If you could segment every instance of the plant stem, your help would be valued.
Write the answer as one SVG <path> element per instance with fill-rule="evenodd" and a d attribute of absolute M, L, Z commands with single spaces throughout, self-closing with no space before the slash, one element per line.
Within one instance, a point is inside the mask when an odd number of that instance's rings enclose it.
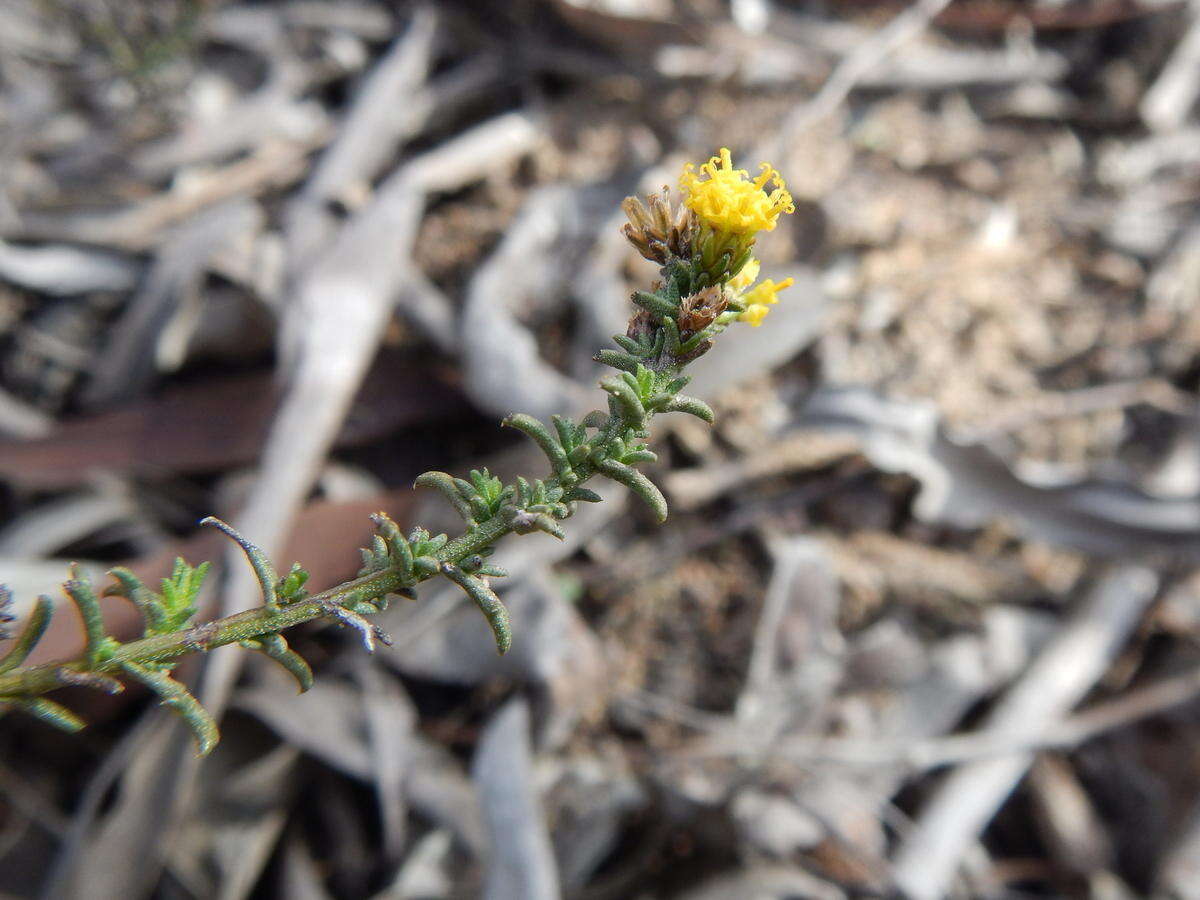
<path fill-rule="evenodd" d="M 329 617 L 331 607 L 351 607 L 359 603 L 379 601 L 385 596 L 412 587 L 434 575 L 406 575 L 392 568 L 362 576 L 298 601 L 273 607 L 263 606 L 163 635 L 155 635 L 118 645 L 105 658 L 90 661 L 83 655 L 73 660 L 18 668 L 0 675 L 0 700 L 30 698 L 64 686 L 68 679 L 62 672 L 121 673 L 125 664 L 148 665 L 165 662 L 190 653 L 268 636 L 308 621 Z M 457 564 L 481 552 L 513 530 L 498 514 L 445 544 L 435 555 L 439 563 Z M 632 427 L 616 414 L 607 427 L 592 438 L 593 449 L 604 453 L 616 438 L 625 435 Z M 578 486 L 597 474 L 596 466 L 587 460 L 574 466 Z M 656 374 L 664 383 L 679 374 L 673 366 Z M 557 476 L 548 477 L 545 484 L 560 486 Z M 647 411 L 647 422 L 654 414 Z"/>

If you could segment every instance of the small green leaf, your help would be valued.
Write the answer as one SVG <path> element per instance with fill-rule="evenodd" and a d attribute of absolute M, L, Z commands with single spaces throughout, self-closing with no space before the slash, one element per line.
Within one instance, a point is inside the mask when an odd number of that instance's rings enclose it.
<path fill-rule="evenodd" d="M 512 636 L 510 618 L 507 610 L 496 594 L 483 581 L 464 572 L 459 567 L 445 562 L 441 567 L 442 573 L 450 580 L 459 586 L 481 610 L 493 632 L 498 651 L 502 656 L 511 648 Z"/>
<path fill-rule="evenodd" d="M 275 587 L 278 577 L 270 561 L 261 549 L 244 537 L 231 526 L 218 518 L 210 516 L 200 521 L 200 525 L 210 525 L 219 529 L 242 549 L 259 582 L 265 605 L 272 608 L 277 606 Z"/>
<path fill-rule="evenodd" d="M 469 523 L 475 522 L 473 512 L 469 503 L 461 494 L 454 478 L 447 473 L 438 471 L 429 471 L 420 475 L 414 483 L 414 487 L 429 487 L 440 491 L 449 501 L 461 517 Z"/>
<path fill-rule="evenodd" d="M 103 595 L 124 597 L 135 605 L 141 614 L 145 623 L 144 634 L 148 635 L 154 633 L 166 623 L 167 613 L 163 603 L 163 598 L 151 590 L 131 571 L 124 567 L 115 567 L 107 573 L 116 581 L 104 589 Z"/>
<path fill-rule="evenodd" d="M 605 377 L 600 382 L 600 387 L 612 396 L 616 403 L 623 422 L 630 427 L 641 427 L 645 421 L 646 412 L 636 390 L 623 379 L 615 376 Z"/>
<path fill-rule="evenodd" d="M 439 563 L 433 556 L 424 555 L 414 558 L 413 571 L 423 577 L 429 577 L 433 575 L 438 571 Z"/>
<path fill-rule="evenodd" d="M 534 441 L 547 457 L 556 475 L 565 482 L 576 480 L 571 465 L 564 449 L 554 438 L 543 424 L 533 417 L 526 414 L 515 414 L 507 417 L 502 421 L 502 425 L 515 428 L 523 432 Z"/>
<path fill-rule="evenodd" d="M 606 459 L 596 462 L 597 469 L 603 474 L 627 487 L 641 498 L 650 508 L 660 523 L 667 519 L 668 511 L 667 503 L 660 490 L 643 473 L 614 460 Z"/>
<path fill-rule="evenodd" d="M 633 303 L 655 315 L 672 317 L 677 313 L 679 300 L 678 291 L 673 298 L 669 296 L 665 297 L 655 293 L 636 291 L 632 296 Z"/>
<path fill-rule="evenodd" d="M 602 497 L 595 492 L 587 488 L 581 487 L 575 487 L 564 494 L 564 499 L 568 501 L 580 501 L 592 503 L 597 503 L 602 501 Z"/>
<path fill-rule="evenodd" d="M 207 756 L 219 741 L 219 731 L 215 722 L 205 709 L 183 684 L 171 678 L 168 672 L 131 662 L 125 662 L 120 664 L 123 670 L 158 694 L 161 703 L 175 711 L 191 728 L 196 739 L 200 756 Z"/>
<path fill-rule="evenodd" d="M 644 366 L 639 364 L 635 376 L 635 386 L 639 394 L 639 399 L 644 399 L 649 396 L 654 387 L 655 380 L 655 376 L 654 372 Z"/>
<path fill-rule="evenodd" d="M 697 417 L 709 424 L 715 422 L 715 415 L 712 409 L 704 402 L 696 398 L 679 394 L 663 407 L 665 412 L 680 412 L 689 414 Z"/>
<path fill-rule="evenodd" d="M 657 454 L 642 446 L 638 446 L 623 453 L 619 461 L 629 465 L 633 465 L 643 462 L 653 462 L 657 461 Z"/>
<path fill-rule="evenodd" d="M 196 567 L 192 567 L 181 558 L 176 558 L 171 577 L 161 581 L 162 588 L 161 601 L 164 608 L 164 621 L 156 624 L 151 630 L 157 633 L 166 633 L 177 629 L 187 622 L 197 612 L 197 600 L 205 578 L 211 567 L 209 562 L 205 562 Z"/>
<path fill-rule="evenodd" d="M 681 339 L 679 329 L 677 324 L 673 318 L 667 317 L 662 320 L 662 334 L 664 335 L 666 350 L 671 356 L 678 357 L 681 353 Z"/>
<path fill-rule="evenodd" d="M 88 579 L 74 562 L 69 568 L 70 578 L 62 587 L 74 603 L 79 613 L 83 626 L 85 638 L 84 655 L 89 668 L 94 668 L 100 663 L 105 645 L 105 637 L 103 619 L 98 600 Z"/>
<path fill-rule="evenodd" d="M 292 567 L 288 574 L 281 579 L 276 587 L 277 595 L 281 601 L 287 603 L 296 602 L 304 599 L 307 593 L 303 588 L 311 575 L 297 563 L 293 563 Z"/>
<path fill-rule="evenodd" d="M 286 640 L 280 634 L 270 634 L 257 639 L 253 639 L 240 642 L 243 647 L 261 652 L 284 667 L 298 682 L 301 692 L 309 691 L 313 683 L 313 673 L 304 658 L 290 648 Z"/>
<path fill-rule="evenodd" d="M 65 731 L 72 733 L 82 730 L 87 725 L 84 721 L 64 707 L 50 700 L 39 697 L 28 699 L 7 701 L 15 707 L 48 723 Z"/>
<path fill-rule="evenodd" d="M 568 454 L 586 438 L 585 432 L 569 418 L 563 416 L 553 415 L 551 419 L 557 433 L 560 445 Z"/>
<path fill-rule="evenodd" d="M 42 637 L 53 615 L 54 603 L 49 597 L 40 595 L 25 627 L 8 652 L 0 661 L 0 673 L 7 672 L 21 665 Z"/>
<path fill-rule="evenodd" d="M 639 362 L 638 358 L 628 353 L 607 349 L 602 349 L 592 358 L 597 362 L 628 373 L 636 372 Z"/>
<path fill-rule="evenodd" d="M 634 356 L 643 356 L 648 348 L 647 346 L 634 339 L 628 337 L 624 335 L 614 335 L 613 340 L 621 349 Z"/>
<path fill-rule="evenodd" d="M 396 523 L 382 511 L 371 516 L 373 522 L 388 548 L 390 556 L 400 570 L 406 574 L 412 571 L 413 554 L 409 543 L 404 537 Z"/>
<path fill-rule="evenodd" d="M 609 424 L 609 414 L 599 410 L 593 410 L 586 414 L 580 422 L 585 428 L 604 429 Z"/>

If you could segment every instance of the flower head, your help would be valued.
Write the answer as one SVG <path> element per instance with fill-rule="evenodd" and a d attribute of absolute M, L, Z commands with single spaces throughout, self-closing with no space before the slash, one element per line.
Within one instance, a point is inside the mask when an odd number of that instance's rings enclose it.
<path fill-rule="evenodd" d="M 780 174 L 766 162 L 761 165 L 761 173 L 752 180 L 746 170 L 733 168 L 730 150 L 722 148 L 719 154 L 700 166 L 698 173 L 694 164 L 687 164 L 679 182 L 686 196 L 685 203 L 702 221 L 716 231 L 742 235 L 752 235 L 759 231 L 773 231 L 780 214 L 795 212 L 794 203 Z M 768 184 L 774 182 L 774 188 L 768 191 Z"/>
<path fill-rule="evenodd" d="M 689 337 L 710 325 L 728 307 L 728 298 L 725 292 L 716 286 L 710 286 L 694 294 L 681 300 L 678 320 L 681 336 Z"/>
<path fill-rule="evenodd" d="M 627 197 L 622 204 L 622 208 L 630 222 L 621 229 L 623 233 L 644 258 L 663 264 L 671 257 L 686 258 L 691 255 L 691 245 L 695 224 L 695 215 L 685 207 L 675 208 L 670 201 L 668 188 L 664 186 L 660 193 L 649 195 L 645 205 L 637 197 Z"/>

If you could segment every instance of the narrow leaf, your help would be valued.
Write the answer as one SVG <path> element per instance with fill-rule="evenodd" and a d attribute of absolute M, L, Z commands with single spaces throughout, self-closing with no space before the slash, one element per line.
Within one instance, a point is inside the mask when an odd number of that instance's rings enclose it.
<path fill-rule="evenodd" d="M 581 422 L 582 426 L 598 429 L 603 429 L 608 425 L 609 419 L 609 415 L 601 410 L 592 410 L 584 416 Z"/>
<path fill-rule="evenodd" d="M 602 501 L 602 497 L 595 492 L 587 488 L 581 487 L 575 487 L 564 493 L 564 500 L 569 501 L 580 501 L 592 503 L 597 503 Z"/>
<path fill-rule="evenodd" d="M 474 522 L 474 516 L 470 505 L 460 494 L 454 478 L 446 473 L 438 471 L 430 471 L 422 474 L 415 480 L 414 487 L 430 487 L 438 490 L 443 493 L 461 517 L 468 522 Z"/>
<path fill-rule="evenodd" d="M 627 487 L 641 498 L 650 508 L 660 523 L 666 520 L 668 512 L 666 500 L 659 489 L 642 472 L 610 459 L 603 459 L 596 463 L 597 469 L 603 474 Z"/>
<path fill-rule="evenodd" d="M 562 480 L 574 480 L 574 474 L 565 451 L 540 421 L 526 414 L 514 414 L 504 419 L 502 424 L 506 426 L 516 428 L 531 438 L 539 447 L 547 457 L 556 475 Z"/>
<path fill-rule="evenodd" d="M 630 338 L 625 335 L 614 335 L 613 340 L 621 349 L 632 355 L 637 356 L 644 354 L 647 348 L 637 340 Z"/>
<path fill-rule="evenodd" d="M 474 494 L 469 500 L 469 504 L 473 514 L 473 519 L 478 522 L 484 521 L 492 516 L 492 511 L 486 500 L 478 494 Z"/>
<path fill-rule="evenodd" d="M 243 647 L 261 652 L 281 665 L 296 679 L 302 693 L 308 691 L 313 683 L 313 674 L 308 664 L 301 655 L 291 649 L 284 638 L 278 634 L 270 634 L 257 639 L 253 639 L 240 642 Z"/>
<path fill-rule="evenodd" d="M 372 625 L 357 612 L 332 603 L 327 609 L 328 614 L 337 619 L 341 623 L 350 627 L 358 632 L 365 649 L 370 653 L 374 653 L 376 640 L 389 645 L 391 640 L 382 629 Z M 373 607 L 366 611 L 376 611 Z"/>
<path fill-rule="evenodd" d="M 698 417 L 710 425 L 716 420 L 713 410 L 703 401 L 696 398 L 684 395 L 678 395 L 665 405 L 664 412 L 683 412 Z"/>
<path fill-rule="evenodd" d="M 55 678 L 62 686 L 79 686 L 92 688 L 113 695 L 122 693 L 126 687 L 118 680 L 99 672 L 82 671 L 66 666 L 60 666 L 55 671 Z"/>
<path fill-rule="evenodd" d="M 81 730 L 87 725 L 84 721 L 64 707 L 50 700 L 40 697 L 31 699 L 7 701 L 17 708 L 46 722 L 65 731 L 73 733 Z"/>
<path fill-rule="evenodd" d="M 657 461 L 657 454 L 645 448 L 638 448 L 623 454 L 621 461 L 628 465 L 632 465 L 643 462 L 653 462 Z"/>
<path fill-rule="evenodd" d="M 156 593 L 152 591 L 129 569 L 117 566 L 107 573 L 117 582 L 105 588 L 104 596 L 119 596 L 133 602 L 145 620 L 146 633 L 151 633 L 164 624 L 167 617 L 162 600 Z"/>
<path fill-rule="evenodd" d="M 593 357 L 595 361 L 622 371 L 632 373 L 636 372 L 639 360 L 630 354 L 609 349 L 602 349 Z"/>
<path fill-rule="evenodd" d="M 89 581 L 76 564 L 72 564 L 69 569 L 71 578 L 62 586 L 75 605 L 82 621 L 85 637 L 85 648 L 84 652 L 89 668 L 94 668 L 100 660 L 105 635 L 102 615 L 98 600 Z"/>
<path fill-rule="evenodd" d="M 673 317 L 677 311 L 677 301 L 674 303 L 667 299 L 656 294 L 642 291 L 637 291 L 631 296 L 634 303 L 654 314 L 667 317 Z"/>
<path fill-rule="evenodd" d="M 210 566 L 206 561 L 193 569 L 183 558 L 176 558 L 171 576 L 161 581 L 161 602 L 164 613 L 163 620 L 150 628 L 152 632 L 163 633 L 173 631 L 185 624 L 196 613 L 197 599 Z"/>
<path fill-rule="evenodd" d="M 372 515 L 371 519 L 388 547 L 390 555 L 402 572 L 407 573 L 411 572 L 413 563 L 413 557 L 410 545 L 403 535 L 398 525 L 388 516 L 383 511 Z"/>
<path fill-rule="evenodd" d="M 608 377 L 600 380 L 600 387 L 612 396 L 617 402 L 624 423 L 631 427 L 640 427 L 645 423 L 646 411 L 635 389 L 620 378 L 614 377 Z"/>
<path fill-rule="evenodd" d="M 237 544 L 243 551 L 259 582 L 265 605 L 272 608 L 277 607 L 277 598 L 275 588 L 278 577 L 270 561 L 261 549 L 244 537 L 231 526 L 218 518 L 210 516 L 200 521 L 200 525 L 210 525 L 217 528 Z"/>
<path fill-rule="evenodd" d="M 504 655 L 511 646 L 512 639 L 511 624 L 508 611 L 499 598 L 482 580 L 469 575 L 451 563 L 442 563 L 441 572 L 450 580 L 459 586 L 481 610 L 493 632 L 499 654 Z"/>
<path fill-rule="evenodd" d="M 433 556 L 421 556 L 414 559 L 413 567 L 413 571 L 424 578 L 434 575 L 438 570 L 439 563 Z"/>
<path fill-rule="evenodd" d="M 567 453 L 576 446 L 582 436 L 577 426 L 568 418 L 558 415 L 552 415 L 551 420 L 557 433 L 560 444 Z"/>
<path fill-rule="evenodd" d="M 649 410 L 659 410 L 671 401 L 675 395 L 666 391 L 656 391 L 644 399 L 644 406 Z"/>
<path fill-rule="evenodd" d="M 40 640 L 50 622 L 55 604 L 49 597 L 40 595 L 25 627 L 8 652 L 0 661 L 0 673 L 7 672 L 21 665 Z"/>
<path fill-rule="evenodd" d="M 161 703 L 179 714 L 192 730 L 197 742 L 199 756 L 207 756 L 219 741 L 219 732 L 215 721 L 183 684 L 171 678 L 168 672 L 131 662 L 125 662 L 120 664 L 123 670 L 158 694 Z"/>
<path fill-rule="evenodd" d="M 461 478 L 454 477 L 452 480 L 461 498 L 468 501 L 477 494 L 477 489 L 471 482 Z"/>

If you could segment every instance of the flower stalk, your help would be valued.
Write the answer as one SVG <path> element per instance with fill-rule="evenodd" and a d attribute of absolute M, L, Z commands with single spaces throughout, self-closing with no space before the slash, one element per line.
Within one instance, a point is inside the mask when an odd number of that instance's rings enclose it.
<path fill-rule="evenodd" d="M 508 613 L 489 581 L 507 574 L 488 560 L 504 535 L 541 532 L 563 539 L 562 525 L 582 502 L 601 501 L 584 483 L 602 476 L 631 489 L 661 523 L 669 512 L 662 492 L 638 466 L 657 458 L 646 445 L 651 419 L 662 413 L 687 413 L 711 424 L 714 413 L 703 401 L 680 393 L 689 380 L 683 369 L 709 349 L 714 339 L 736 320 L 758 325 L 789 280 L 779 284 L 766 280 L 752 287 L 759 265 L 751 256 L 758 231 L 773 229 L 779 216 L 794 209 L 781 177 L 766 163 L 757 179 L 734 167 L 727 149 L 696 171 L 689 165 L 681 180 L 686 202 L 673 208 L 666 188 L 642 202 L 630 197 L 623 206 L 630 221 L 622 230 L 640 254 L 660 264 L 661 281 L 631 297 L 638 309 L 626 331 L 595 359 L 616 371 L 600 380 L 608 406 L 578 420 L 554 416 L 550 426 L 526 414 L 512 414 L 501 423 L 527 435 L 546 457 L 551 471 L 542 479 L 518 478 L 507 486 L 484 469 L 471 471 L 466 479 L 435 471 L 420 475 L 415 485 L 440 491 L 464 520 L 465 530 L 453 539 L 415 527 L 407 536 L 384 512 L 371 516 L 376 528 L 357 578 L 311 596 L 304 588 L 309 574 L 296 563 L 281 577 L 263 551 L 227 524 L 212 517 L 204 519 L 240 546 L 260 583 L 262 606 L 202 624 L 191 623 L 208 564 L 193 568 L 180 559 L 156 592 L 126 569 L 116 568 L 102 596 L 123 596 L 140 610 L 146 625 L 142 638 L 122 643 L 104 633 L 98 597 L 88 579 L 74 567 L 64 588 L 84 622 L 85 651 L 74 661 L 23 665 L 48 623 L 54 603 L 41 597 L 26 626 L 0 661 L 0 702 L 24 710 L 69 731 L 84 727 L 80 718 L 43 695 L 64 686 L 84 684 L 112 691 L 122 689 L 121 678 L 143 684 L 183 718 L 194 732 L 200 754 L 208 754 L 219 739 L 216 724 L 186 687 L 169 675 L 183 656 L 235 643 L 268 657 L 291 673 L 302 691 L 312 684 L 312 671 L 280 633 L 310 620 L 333 620 L 356 630 L 368 651 L 391 640 L 365 617 L 384 610 L 393 594 L 415 599 L 418 584 L 444 576 L 480 608 L 503 654 L 514 640 Z M 8 594 L 0 588 L 0 638 L 10 618 Z"/>

